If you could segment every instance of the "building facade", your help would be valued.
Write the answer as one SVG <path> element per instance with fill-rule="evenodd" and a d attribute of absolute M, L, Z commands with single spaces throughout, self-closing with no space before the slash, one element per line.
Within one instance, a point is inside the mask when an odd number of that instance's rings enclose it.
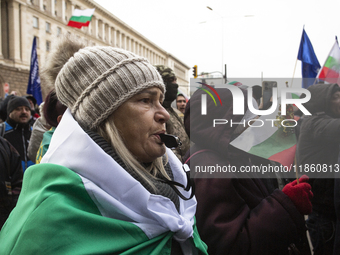
<path fill-rule="evenodd" d="M 2 88 L 6 83 L 10 85 L 10 91 L 15 90 L 20 95 L 25 95 L 27 87 L 33 38 L 37 37 L 37 48 L 39 67 L 43 67 L 47 57 L 57 39 L 63 34 L 70 33 L 85 40 L 85 44 L 89 46 L 110 46 L 122 48 L 133 52 L 148 59 L 153 64 L 160 64 L 167 65 L 175 71 L 181 90 L 187 93 L 189 89 L 189 67 L 178 59 L 155 44 L 126 24 L 95 2 L 90 0 L 0 0 L 1 9 L 0 16 L 0 98 L 5 94 Z M 67 26 L 68 21 L 75 9 L 89 9 L 96 8 L 89 27 L 79 29 Z M 46 87 L 42 84 L 43 98 L 48 92 Z"/>

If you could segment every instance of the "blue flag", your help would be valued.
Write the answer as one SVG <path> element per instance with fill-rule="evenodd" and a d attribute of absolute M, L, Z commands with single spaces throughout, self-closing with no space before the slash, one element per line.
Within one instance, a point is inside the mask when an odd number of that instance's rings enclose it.
<path fill-rule="evenodd" d="M 314 79 L 315 79 L 317 75 L 319 70 L 321 67 L 318 60 L 316 56 L 312 45 L 307 34 L 306 33 L 304 29 L 303 30 L 297 59 L 302 61 L 302 76 L 303 80 L 302 85 L 303 88 L 307 88 L 314 83 Z"/>
<path fill-rule="evenodd" d="M 33 42 L 31 56 L 30 72 L 27 90 L 27 94 L 31 94 L 37 100 L 37 104 L 39 105 L 44 101 L 42 100 L 41 83 L 39 73 L 38 59 L 36 45 L 36 37 L 34 37 Z"/>

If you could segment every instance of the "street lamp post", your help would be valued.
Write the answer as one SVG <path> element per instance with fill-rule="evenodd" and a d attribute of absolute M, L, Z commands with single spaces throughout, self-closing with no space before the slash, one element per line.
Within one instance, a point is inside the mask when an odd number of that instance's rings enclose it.
<path fill-rule="evenodd" d="M 221 20 L 222 30 L 221 37 L 222 35 L 222 70 L 221 68 L 222 72 L 222 80 L 224 81 L 223 83 L 227 82 L 225 81 L 226 79 L 225 75 L 223 75 L 224 63 L 224 29 L 223 20 L 223 16 L 218 13 L 211 8 L 212 7 L 207 6 L 207 8 L 215 13 L 220 16 Z"/>

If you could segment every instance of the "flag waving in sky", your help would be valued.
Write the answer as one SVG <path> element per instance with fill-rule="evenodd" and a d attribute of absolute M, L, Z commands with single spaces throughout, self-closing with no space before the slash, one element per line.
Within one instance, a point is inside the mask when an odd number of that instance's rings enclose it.
<path fill-rule="evenodd" d="M 321 66 L 320 65 L 318 60 L 316 56 L 312 45 L 307 34 L 306 33 L 304 29 L 303 30 L 297 59 L 302 62 L 302 78 L 304 78 L 302 84 L 302 88 L 306 88 L 313 84 L 316 77 Z"/>
<path fill-rule="evenodd" d="M 39 73 L 39 69 L 37 52 L 36 43 L 36 37 L 34 37 L 33 42 L 31 56 L 30 72 L 27 90 L 27 92 L 25 93 L 33 95 L 33 97 L 37 100 L 37 104 L 39 105 L 44 101 L 42 100 L 41 83 Z"/>
<path fill-rule="evenodd" d="M 94 13 L 95 9 L 87 9 L 83 10 L 75 9 L 72 16 L 69 21 L 67 26 L 69 26 L 74 27 L 79 29 L 84 26 L 89 26 L 89 24 L 91 20 Z"/>
<path fill-rule="evenodd" d="M 318 75 L 319 79 L 329 83 L 336 83 L 340 85 L 340 50 L 337 42 L 336 40 L 326 60 L 324 65 L 320 71 Z"/>

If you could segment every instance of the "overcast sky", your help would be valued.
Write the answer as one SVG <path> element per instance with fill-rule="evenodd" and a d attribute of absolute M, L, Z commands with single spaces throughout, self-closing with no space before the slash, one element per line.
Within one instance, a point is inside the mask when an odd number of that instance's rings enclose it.
<path fill-rule="evenodd" d="M 167 0 L 94 0 L 100 5 L 153 42 L 182 61 L 190 67 L 197 65 L 199 73 L 204 72 L 222 71 L 222 51 L 223 53 L 223 64 L 227 64 L 227 77 L 245 77 L 260 78 L 262 74 L 264 78 L 279 78 L 292 79 L 303 28 L 303 25 L 311 41 L 320 64 L 322 67 L 335 40 L 336 35 L 340 36 L 340 0 L 245 0 Z M 295 77 L 301 77 L 301 62 L 298 60 L 295 72 Z M 191 69 L 189 78 L 193 76 Z M 213 11 L 209 10 L 207 6 L 211 7 Z"/>

